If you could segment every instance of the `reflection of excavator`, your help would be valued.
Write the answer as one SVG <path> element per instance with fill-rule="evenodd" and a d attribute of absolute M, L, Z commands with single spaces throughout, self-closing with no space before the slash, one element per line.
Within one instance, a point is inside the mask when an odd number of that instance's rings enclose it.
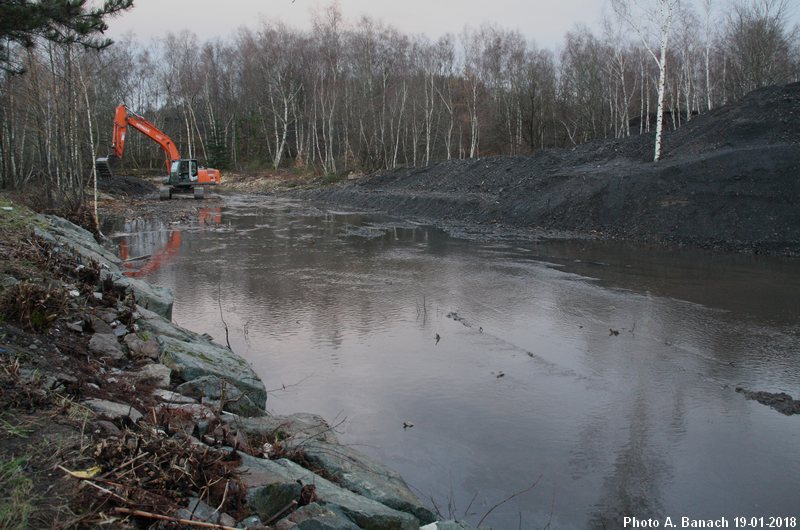
<path fill-rule="evenodd" d="M 120 242 L 120 256 L 125 262 L 123 267 L 125 275 L 129 277 L 143 277 L 154 272 L 173 260 L 178 253 L 181 245 L 181 232 L 178 230 L 174 230 L 169 233 L 168 240 L 165 245 L 151 256 L 147 257 L 143 265 L 137 269 L 129 261 L 129 252 L 128 243 L 125 239 Z"/>
<path fill-rule="evenodd" d="M 181 245 L 181 230 L 171 230 L 168 235 L 167 241 L 161 243 L 161 247 L 150 254 L 132 257 L 130 245 L 127 237 L 122 238 L 119 242 L 119 254 L 123 262 L 124 274 L 129 277 L 144 277 L 158 270 L 172 261 L 178 255 Z M 198 213 L 197 224 L 206 226 L 220 224 L 222 220 L 221 208 L 202 208 Z M 143 250 L 140 246 L 138 250 Z M 137 268 L 136 263 L 140 263 Z"/>
<path fill-rule="evenodd" d="M 216 185 L 220 183 L 220 170 L 199 167 L 196 159 L 182 159 L 173 141 L 164 133 L 146 119 L 129 110 L 125 105 L 121 104 L 116 108 L 112 144 L 112 152 L 108 157 L 98 158 L 96 162 L 97 174 L 101 177 L 108 177 L 112 176 L 111 165 L 123 157 L 126 131 L 129 125 L 146 135 L 161 146 L 165 153 L 167 158 L 166 162 L 168 175 L 160 189 L 160 199 L 164 200 L 172 198 L 172 193 L 179 191 L 193 191 L 195 199 L 203 199 L 205 186 Z"/>

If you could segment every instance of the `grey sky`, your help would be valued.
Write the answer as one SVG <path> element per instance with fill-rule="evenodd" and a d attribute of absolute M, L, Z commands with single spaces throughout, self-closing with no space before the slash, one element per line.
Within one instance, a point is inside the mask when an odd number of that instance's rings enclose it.
<path fill-rule="evenodd" d="M 556 49 L 563 40 L 564 35 L 577 24 L 582 23 L 593 29 L 598 29 L 604 12 L 609 10 L 609 0 L 340 0 L 340 5 L 347 23 L 356 23 L 363 13 L 390 24 L 407 33 L 422 33 L 435 38 L 447 32 L 457 34 L 467 25 L 475 27 L 486 21 L 508 29 L 516 29 L 542 47 Z M 194 31 L 201 40 L 230 36 L 241 26 L 257 28 L 261 19 L 281 20 L 293 27 L 306 29 L 310 27 L 311 10 L 331 4 L 328 0 L 255 0 L 135 0 L 135 8 L 111 21 L 109 35 L 117 38 L 131 31 L 140 39 L 145 40 L 186 29 Z M 800 22 L 800 10 L 790 0 L 792 24 Z M 723 10 L 730 0 L 714 0 L 718 10 Z"/>
<path fill-rule="evenodd" d="M 446 33 L 459 33 L 466 24 L 476 27 L 487 20 L 504 28 L 520 30 L 526 37 L 533 38 L 540 47 L 555 47 L 569 29 L 580 22 L 594 27 L 602 17 L 602 8 L 607 0 L 409 0 L 395 1 L 373 0 L 339 0 L 346 21 L 354 24 L 363 13 L 390 24 L 407 33 L 423 33 L 434 38 Z M 256 28 L 262 18 L 281 20 L 294 27 L 310 28 L 310 11 L 316 7 L 330 5 L 329 1 L 307 0 L 229 0 L 209 2 L 194 0 L 135 0 L 135 8 L 110 22 L 110 36 L 119 37 L 128 31 L 145 40 L 183 29 L 191 29 L 202 39 L 213 37 L 225 37 L 241 26 Z"/>

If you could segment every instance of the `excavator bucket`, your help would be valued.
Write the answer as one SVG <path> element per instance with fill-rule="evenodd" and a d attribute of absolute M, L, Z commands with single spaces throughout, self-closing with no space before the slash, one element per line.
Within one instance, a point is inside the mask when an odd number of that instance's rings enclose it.
<path fill-rule="evenodd" d="M 105 178 L 111 178 L 113 175 L 109 158 L 107 157 L 101 157 L 96 159 L 95 166 L 98 178 L 102 179 Z"/>

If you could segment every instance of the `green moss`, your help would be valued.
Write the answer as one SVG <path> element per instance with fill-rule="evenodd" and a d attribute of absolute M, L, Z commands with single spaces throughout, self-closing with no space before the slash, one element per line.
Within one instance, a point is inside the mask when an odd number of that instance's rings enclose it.
<path fill-rule="evenodd" d="M 197 359 L 210 366 L 215 366 L 219 364 L 218 360 L 211 357 L 201 352 L 197 351 L 170 345 L 164 353 L 164 358 L 174 362 L 178 362 L 178 358 L 185 357 Z"/>
<path fill-rule="evenodd" d="M 13 230 L 26 230 L 35 227 L 45 228 L 46 224 L 42 218 L 26 207 L 16 203 L 4 197 L 0 197 L 0 229 Z"/>
<path fill-rule="evenodd" d="M 34 511 L 34 507 L 30 502 L 30 498 L 33 487 L 32 481 L 25 476 L 23 469 L 27 462 L 22 457 L 6 461 L 0 460 L 0 528 L 11 530 L 23 530 L 29 527 L 29 520 Z"/>
<path fill-rule="evenodd" d="M 45 312 L 39 309 L 36 309 L 31 312 L 30 319 L 30 324 L 33 329 L 37 330 L 41 330 L 47 327 L 48 323 L 47 316 Z"/>
<path fill-rule="evenodd" d="M 214 365 L 218 364 L 218 360 L 214 359 L 203 353 L 199 352 L 195 354 L 195 357 L 210 365 Z"/>
<path fill-rule="evenodd" d="M 274 433 L 274 438 L 276 442 L 279 442 L 285 440 L 289 438 L 288 434 L 284 431 L 280 429 L 277 429 Z"/>
<path fill-rule="evenodd" d="M 182 349 L 181 354 L 200 360 L 209 365 L 214 365 L 218 364 L 218 360 L 214 359 L 202 352 L 184 349 Z"/>

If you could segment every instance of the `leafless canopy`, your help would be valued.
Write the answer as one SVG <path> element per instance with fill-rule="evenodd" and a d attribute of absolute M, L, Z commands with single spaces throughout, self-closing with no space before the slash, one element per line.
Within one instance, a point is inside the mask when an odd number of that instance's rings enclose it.
<path fill-rule="evenodd" d="M 169 133 L 185 154 L 224 171 L 293 170 L 334 174 L 430 164 L 442 160 L 504 154 L 529 154 L 548 147 L 570 146 L 590 140 L 651 133 L 661 126 L 669 129 L 762 85 L 798 80 L 798 33 L 787 26 L 790 0 L 704 0 L 695 13 L 693 3 L 670 0 L 614 0 L 615 8 L 597 33 L 579 25 L 568 32 L 558 53 L 541 48 L 518 32 L 487 24 L 437 39 L 405 34 L 379 20 L 364 18 L 354 21 L 344 19 L 335 4 L 321 10 L 313 19 L 313 31 L 300 31 L 269 20 L 255 29 L 242 29 L 224 40 L 204 41 L 187 31 L 147 43 L 126 40 L 96 53 L 73 43 L 44 42 L 15 56 L 28 74 L 0 77 L 0 188 L 35 187 L 54 198 L 82 200 L 95 157 L 106 153 L 114 107 L 122 101 Z M 161 152 L 144 137 L 130 135 L 125 164 L 157 171 L 163 164 Z"/>

